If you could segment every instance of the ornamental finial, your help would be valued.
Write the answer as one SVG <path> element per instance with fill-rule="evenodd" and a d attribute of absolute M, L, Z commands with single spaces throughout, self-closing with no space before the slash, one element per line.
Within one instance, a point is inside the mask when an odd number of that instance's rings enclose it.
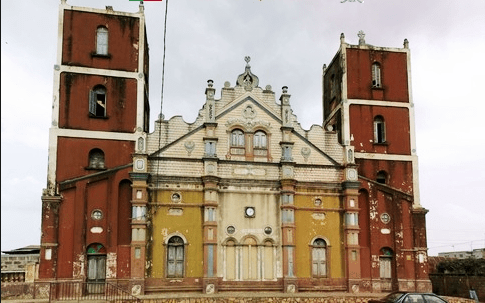
<path fill-rule="evenodd" d="M 361 30 L 360 30 L 357 35 L 358 35 L 359 39 L 359 45 L 365 45 L 365 33 Z"/>
<path fill-rule="evenodd" d="M 249 63 L 251 59 L 250 56 L 245 56 L 244 60 L 246 61 L 247 65 L 248 67 L 249 65 Z"/>

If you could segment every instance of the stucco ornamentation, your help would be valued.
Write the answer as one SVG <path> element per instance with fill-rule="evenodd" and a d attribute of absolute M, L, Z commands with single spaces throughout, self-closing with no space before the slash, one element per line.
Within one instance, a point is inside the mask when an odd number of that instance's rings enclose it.
<path fill-rule="evenodd" d="M 188 156 L 190 156 L 195 147 L 195 143 L 192 141 L 186 141 L 184 144 L 184 146 L 187 152 Z"/>

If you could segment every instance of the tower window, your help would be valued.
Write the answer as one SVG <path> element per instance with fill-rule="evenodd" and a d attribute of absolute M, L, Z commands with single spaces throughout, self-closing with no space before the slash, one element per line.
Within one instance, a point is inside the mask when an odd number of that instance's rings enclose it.
<path fill-rule="evenodd" d="M 372 87 L 376 88 L 380 88 L 382 86 L 381 83 L 381 71 L 379 63 L 374 63 L 372 66 Z"/>
<path fill-rule="evenodd" d="M 387 173 L 384 171 L 380 171 L 377 173 L 376 180 L 379 183 L 386 184 L 387 178 Z"/>
<path fill-rule="evenodd" d="M 96 54 L 99 55 L 108 55 L 108 29 L 104 27 L 99 27 L 97 28 L 96 45 Z"/>
<path fill-rule="evenodd" d="M 106 117 L 106 89 L 102 86 L 97 86 L 92 90 L 90 91 L 89 102 L 89 112 L 91 116 L 98 117 Z"/>
<path fill-rule="evenodd" d="M 104 153 L 102 150 L 98 149 L 94 149 L 90 151 L 89 156 L 89 163 L 88 168 L 95 169 L 104 169 L 105 167 L 105 160 Z"/>
<path fill-rule="evenodd" d="M 386 133 L 385 128 L 385 124 L 384 120 L 382 116 L 376 116 L 374 120 L 374 142 L 377 143 L 382 143 L 386 142 L 386 138 L 385 133 Z"/>

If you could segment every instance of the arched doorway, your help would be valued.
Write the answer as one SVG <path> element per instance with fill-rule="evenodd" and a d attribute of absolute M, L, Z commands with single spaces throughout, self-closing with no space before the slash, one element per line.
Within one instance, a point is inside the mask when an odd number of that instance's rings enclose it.
<path fill-rule="evenodd" d="M 102 293 L 104 292 L 106 276 L 106 248 L 101 244 L 97 243 L 93 243 L 88 246 L 87 251 L 87 259 L 88 263 L 87 270 L 87 293 Z"/>

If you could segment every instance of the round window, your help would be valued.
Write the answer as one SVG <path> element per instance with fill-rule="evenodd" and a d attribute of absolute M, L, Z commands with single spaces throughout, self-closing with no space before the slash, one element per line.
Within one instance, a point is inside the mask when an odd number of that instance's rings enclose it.
<path fill-rule="evenodd" d="M 317 206 L 321 206 L 322 204 L 322 200 L 320 198 L 316 198 L 314 201 L 314 205 Z"/>
<path fill-rule="evenodd" d="M 264 228 L 264 233 L 268 235 L 270 235 L 272 232 L 272 228 L 268 226 Z"/>
<path fill-rule="evenodd" d="M 94 210 L 91 215 L 91 218 L 94 220 L 98 220 L 102 219 L 103 215 L 101 211 L 99 210 Z"/>
<path fill-rule="evenodd" d="M 386 213 L 382 213 L 380 217 L 382 222 L 386 224 L 390 222 L 390 215 Z"/>
<path fill-rule="evenodd" d="M 226 228 L 228 234 L 234 234 L 235 232 L 235 227 L 233 226 L 228 226 L 227 229 Z"/>
<path fill-rule="evenodd" d="M 180 202 L 181 198 L 181 197 L 180 193 L 173 193 L 171 197 L 171 200 L 174 202 Z"/>

